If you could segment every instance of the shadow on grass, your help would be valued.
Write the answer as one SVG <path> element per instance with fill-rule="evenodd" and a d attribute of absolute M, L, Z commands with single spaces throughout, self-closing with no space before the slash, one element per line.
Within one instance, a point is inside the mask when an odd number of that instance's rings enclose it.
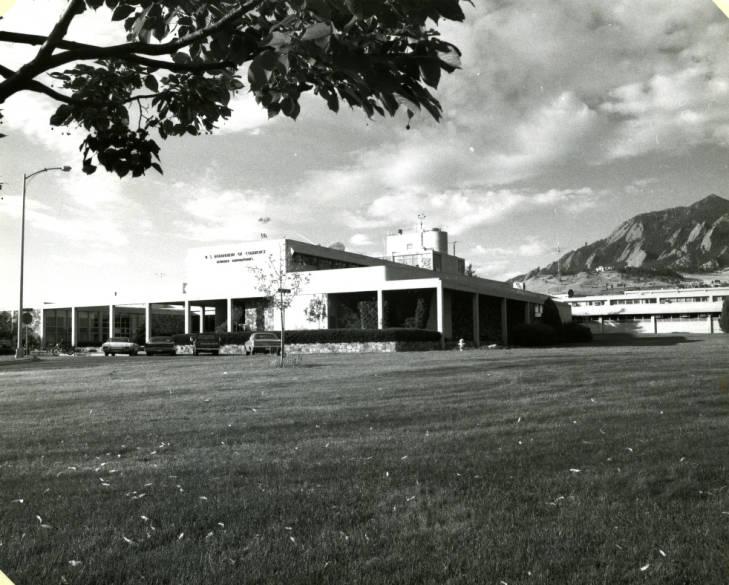
<path fill-rule="evenodd" d="M 637 335 L 626 333 L 609 333 L 607 334 L 595 334 L 591 345 L 600 346 L 671 346 L 686 343 L 693 343 L 701 340 L 696 339 L 690 339 L 681 335 Z"/>

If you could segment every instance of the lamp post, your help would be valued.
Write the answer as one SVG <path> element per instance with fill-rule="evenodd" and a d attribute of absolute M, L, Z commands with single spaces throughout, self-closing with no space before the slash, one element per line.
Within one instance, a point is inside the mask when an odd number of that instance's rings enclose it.
<path fill-rule="evenodd" d="M 70 165 L 61 167 L 54 167 L 44 168 L 30 174 L 24 174 L 23 183 L 22 203 L 21 226 L 20 268 L 19 295 L 19 305 L 17 321 L 17 344 L 15 358 L 18 359 L 24 357 L 24 350 L 22 342 L 21 330 L 21 326 L 23 311 L 23 288 L 24 266 L 24 252 L 26 196 L 27 184 L 30 179 L 35 176 L 42 173 L 53 170 L 59 170 L 68 173 L 71 169 Z"/>

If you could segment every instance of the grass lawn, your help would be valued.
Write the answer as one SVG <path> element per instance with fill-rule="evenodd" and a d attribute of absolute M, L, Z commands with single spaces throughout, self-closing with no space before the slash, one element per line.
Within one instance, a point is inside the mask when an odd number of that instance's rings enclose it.
<path fill-rule="evenodd" d="M 272 369 L 268 357 L 50 358 L 37 362 L 0 362 L 0 568 L 17 584 L 320 584 L 619 584 L 623 583 L 720 584 L 729 583 L 729 335 L 663 343 L 562 348 L 397 354 L 305 356 L 298 368 Z"/>

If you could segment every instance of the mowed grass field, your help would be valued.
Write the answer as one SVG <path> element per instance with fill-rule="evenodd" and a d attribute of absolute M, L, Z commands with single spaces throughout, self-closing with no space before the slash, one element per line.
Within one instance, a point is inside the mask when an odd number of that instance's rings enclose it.
<path fill-rule="evenodd" d="M 721 584 L 729 582 L 729 335 L 652 343 L 568 348 L 456 351 L 386 355 L 307 355 L 298 367 L 273 369 L 267 357 L 49 358 L 36 363 L 0 363 L 0 568 L 17 584 L 367 584 Z"/>

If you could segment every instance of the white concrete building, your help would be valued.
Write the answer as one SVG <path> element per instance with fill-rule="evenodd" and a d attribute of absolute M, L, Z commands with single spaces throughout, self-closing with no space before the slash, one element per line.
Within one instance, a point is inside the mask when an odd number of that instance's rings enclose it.
<path fill-rule="evenodd" d="M 506 283 L 463 275 L 463 260 L 447 253 L 447 234 L 438 229 L 416 235 L 401 232 L 388 237 L 388 259 L 371 257 L 288 239 L 272 240 L 265 239 L 237 244 L 196 248 L 189 251 L 186 261 L 186 278 L 177 291 L 161 298 L 109 298 L 48 305 L 43 308 L 41 329 L 44 344 L 98 345 L 110 336 L 129 336 L 142 343 L 154 335 L 215 331 L 223 333 L 245 330 L 277 330 L 281 328 L 280 315 L 265 293 L 282 289 L 294 291 L 285 315 L 287 329 L 417 327 L 440 331 L 446 340 L 463 338 L 477 345 L 484 343 L 508 343 L 510 329 L 518 324 L 530 321 L 541 313 L 541 305 L 548 296 L 515 289 Z M 421 256 L 418 266 L 411 266 L 413 254 Z"/>
<path fill-rule="evenodd" d="M 554 298 L 570 306 L 574 321 L 588 325 L 594 333 L 625 333 L 648 334 L 689 333 L 721 333 L 718 322 L 724 299 L 729 296 L 729 287 L 706 287 L 702 288 L 683 288 L 643 290 L 626 290 L 618 293 L 582 296 L 557 295 Z"/>

